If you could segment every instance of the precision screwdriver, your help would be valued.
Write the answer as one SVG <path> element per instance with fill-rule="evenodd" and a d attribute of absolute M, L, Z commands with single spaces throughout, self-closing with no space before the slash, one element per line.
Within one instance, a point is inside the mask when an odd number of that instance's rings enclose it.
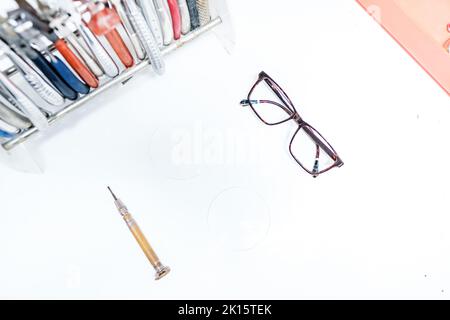
<path fill-rule="evenodd" d="M 137 223 L 134 219 L 129 212 L 127 208 L 122 201 L 115 196 L 110 187 L 107 187 L 111 193 L 114 199 L 114 202 L 119 212 L 123 218 L 131 232 L 143 251 L 146 256 L 154 268 L 156 272 L 155 276 L 155 280 L 159 280 L 170 272 L 170 268 L 163 265 L 149 243 L 140 229 Z"/>

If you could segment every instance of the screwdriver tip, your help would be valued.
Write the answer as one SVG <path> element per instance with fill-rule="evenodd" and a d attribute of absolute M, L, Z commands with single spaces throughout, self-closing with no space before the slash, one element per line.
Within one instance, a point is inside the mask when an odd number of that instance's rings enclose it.
<path fill-rule="evenodd" d="M 112 195 L 115 201 L 116 199 L 117 201 L 117 198 L 109 186 L 107 188 L 110 192 Z"/>

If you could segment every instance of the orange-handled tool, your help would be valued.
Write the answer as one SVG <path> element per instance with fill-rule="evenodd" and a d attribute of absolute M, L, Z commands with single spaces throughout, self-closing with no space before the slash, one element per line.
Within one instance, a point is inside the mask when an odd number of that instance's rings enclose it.
<path fill-rule="evenodd" d="M 115 52 L 116 52 L 123 64 L 128 68 L 134 65 L 134 59 L 122 38 L 116 28 L 106 34 L 105 35 L 106 38 Z"/>
<path fill-rule="evenodd" d="M 63 39 L 59 39 L 54 43 L 55 47 L 61 54 L 68 63 L 78 75 L 86 84 L 92 88 L 97 88 L 99 85 L 99 81 L 97 78 L 80 59 L 69 47 Z"/>
<path fill-rule="evenodd" d="M 105 36 L 108 41 L 115 52 L 123 64 L 128 68 L 134 65 L 134 59 L 117 30 L 116 26 L 120 25 L 121 23 L 120 17 L 114 9 L 106 7 L 104 7 L 97 11 L 91 10 L 92 18 L 87 24 L 93 33 L 98 36 Z"/>

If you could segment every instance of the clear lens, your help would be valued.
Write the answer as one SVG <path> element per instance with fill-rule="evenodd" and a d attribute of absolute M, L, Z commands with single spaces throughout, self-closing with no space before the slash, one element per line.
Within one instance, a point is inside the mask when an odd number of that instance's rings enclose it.
<path fill-rule="evenodd" d="M 256 85 L 250 96 L 250 103 L 255 111 L 264 122 L 271 124 L 275 124 L 287 120 L 293 115 L 293 111 L 286 102 L 287 100 L 283 93 L 274 83 L 269 80 L 270 85 L 264 80 Z M 275 89 L 280 96 L 276 95 Z"/>
<path fill-rule="evenodd" d="M 316 130 L 305 124 L 297 133 L 294 137 L 291 144 L 290 149 L 292 155 L 300 164 L 303 168 L 312 174 L 316 174 L 324 171 L 332 167 L 335 163 L 336 156 L 332 148 L 321 136 Z M 317 142 L 310 136 L 316 136 Z M 328 148 L 328 153 L 324 150 Z M 331 152 L 331 155 L 327 154 Z"/>

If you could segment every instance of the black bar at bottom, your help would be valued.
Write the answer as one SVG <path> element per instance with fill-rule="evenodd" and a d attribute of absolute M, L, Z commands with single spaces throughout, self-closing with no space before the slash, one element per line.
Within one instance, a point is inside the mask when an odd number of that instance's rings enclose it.
<path fill-rule="evenodd" d="M 253 300 L 242 301 L 238 300 L 232 301 L 219 300 L 215 301 L 203 301 L 199 300 L 193 301 L 111 301 L 52 301 L 48 300 L 40 301 L 20 301 L 4 300 L 0 302 L 0 307 L 6 319 L 8 313 L 15 317 L 29 315 L 35 318 L 42 315 L 46 319 L 51 318 L 64 319 L 68 316 L 75 320 L 77 316 L 81 319 L 91 319 L 96 316 L 103 318 L 108 315 L 112 315 L 116 319 L 130 319 L 134 317 L 149 319 L 298 319 L 317 319 L 321 318 L 330 319 L 365 319 L 369 317 L 373 319 L 384 319 L 388 317 L 392 318 L 405 319 L 410 315 L 414 318 L 429 319 L 434 313 L 447 314 L 447 304 L 443 301 L 351 301 L 300 301 L 270 300 L 261 301 Z"/>

